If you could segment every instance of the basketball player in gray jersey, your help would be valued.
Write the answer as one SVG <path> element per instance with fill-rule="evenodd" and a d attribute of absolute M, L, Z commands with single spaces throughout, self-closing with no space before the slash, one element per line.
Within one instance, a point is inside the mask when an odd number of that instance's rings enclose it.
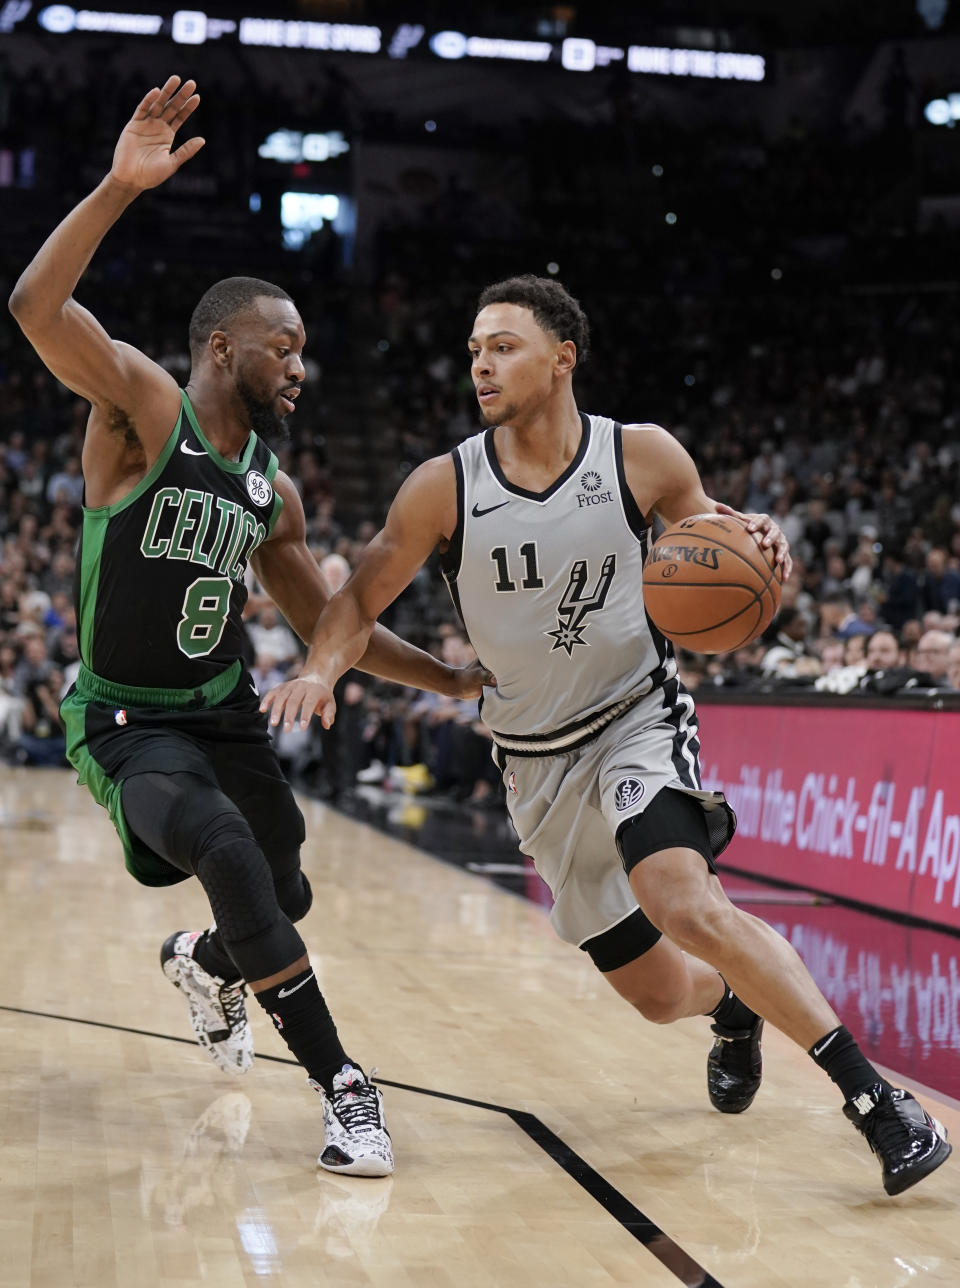
<path fill-rule="evenodd" d="M 661 1023 L 699 1014 L 712 1016 L 716 1038 L 708 1058 L 708 1091 L 715 1108 L 732 1114 L 748 1108 L 760 1084 L 762 1023 L 767 1019 L 802 1046 L 840 1088 L 845 1112 L 880 1159 L 884 1189 L 898 1194 L 939 1166 L 951 1152 L 942 1129 L 908 1092 L 892 1087 L 865 1058 L 785 938 L 729 901 L 716 875 L 715 860 L 731 839 L 736 820 L 721 794 L 701 789 L 695 704 L 678 681 L 673 649 L 645 617 L 641 572 L 655 516 L 668 524 L 707 511 L 733 515 L 774 552 L 786 578 L 791 566 L 786 540 L 769 516 L 740 514 L 706 496 L 691 457 L 664 429 L 580 413 L 572 389 L 573 371 L 588 349 L 588 323 L 577 302 L 554 280 L 522 276 L 485 289 L 469 343 L 474 384 L 487 430 L 412 472 L 351 578 L 321 613 L 302 674 L 265 697 L 272 724 L 334 719 L 333 685 L 365 650 L 374 622 L 438 547 L 451 594 L 481 661 L 497 679 L 482 701 L 520 845 L 553 891 L 553 923 L 561 937 L 585 949 L 610 983 L 648 1019 Z"/>

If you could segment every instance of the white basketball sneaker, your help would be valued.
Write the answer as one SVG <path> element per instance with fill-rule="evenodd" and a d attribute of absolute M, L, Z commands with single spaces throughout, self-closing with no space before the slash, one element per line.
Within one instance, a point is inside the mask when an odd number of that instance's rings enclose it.
<path fill-rule="evenodd" d="M 191 1024 L 198 1043 L 222 1071 L 236 1075 L 244 1074 L 251 1068 L 253 1061 L 253 1039 L 245 1008 L 245 989 L 242 980 L 229 983 L 205 970 L 193 957 L 194 949 L 203 932 L 178 931 L 171 935 L 161 947 L 161 964 L 165 975 L 187 997 Z"/>
<path fill-rule="evenodd" d="M 347 1063 L 334 1077 L 332 1097 L 313 1078 L 308 1081 L 321 1095 L 325 1133 L 325 1146 L 318 1158 L 318 1165 L 331 1172 L 370 1177 L 388 1176 L 395 1169 L 390 1136 L 384 1122 L 382 1097 L 380 1091 L 368 1081 L 363 1071 Z"/>

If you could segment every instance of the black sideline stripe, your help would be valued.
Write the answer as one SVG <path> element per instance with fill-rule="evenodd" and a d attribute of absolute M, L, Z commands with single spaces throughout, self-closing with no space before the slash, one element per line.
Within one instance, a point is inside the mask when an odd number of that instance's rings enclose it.
<path fill-rule="evenodd" d="M 703 1269 L 638 1208 L 608 1182 L 533 1114 L 505 1106 L 376 1077 L 377 1084 L 505 1115 L 614 1218 L 628 1232 L 684 1283 L 691 1272 L 704 1276 L 699 1282 L 701 1288 L 722 1288 L 721 1284 Z M 197 1045 L 194 1039 L 105 1022 L 4 1005 L 0 1005 L 0 1012 L 72 1023 L 193 1046 Z M 255 1059 L 299 1067 L 298 1062 L 289 1058 L 257 1053 Z M 676 1268 L 677 1255 L 686 1263 L 682 1270 Z"/>

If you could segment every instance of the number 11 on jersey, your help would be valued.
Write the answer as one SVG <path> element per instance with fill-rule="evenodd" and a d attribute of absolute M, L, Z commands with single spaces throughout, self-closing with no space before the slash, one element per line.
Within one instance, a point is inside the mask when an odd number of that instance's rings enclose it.
<path fill-rule="evenodd" d="M 519 554 L 524 566 L 524 575 L 520 584 L 523 589 L 541 589 L 545 584 L 539 573 L 537 543 L 532 541 L 523 544 L 519 549 Z M 516 592 L 517 583 L 511 578 L 508 560 L 508 552 L 506 546 L 500 546 L 493 549 L 490 556 L 495 565 L 498 575 L 494 588 L 499 592 Z"/>

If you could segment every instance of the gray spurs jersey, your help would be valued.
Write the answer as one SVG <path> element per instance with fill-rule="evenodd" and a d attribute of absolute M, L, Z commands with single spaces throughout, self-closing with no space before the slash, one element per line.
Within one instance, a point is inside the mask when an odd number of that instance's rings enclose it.
<path fill-rule="evenodd" d="M 643 604 L 642 569 L 647 550 L 648 527 L 625 481 L 621 426 L 608 418 L 580 414 L 583 427 L 578 453 L 562 475 L 545 491 L 537 494 L 508 482 L 496 458 L 493 428 L 471 437 L 453 451 L 458 491 L 458 524 L 442 562 L 449 589 L 479 659 L 497 677 L 497 688 L 485 690 L 481 714 L 501 745 L 512 751 L 527 743 L 530 754 L 563 750 L 583 742 L 610 709 L 631 701 L 677 675 L 672 648 L 647 618 Z"/>

